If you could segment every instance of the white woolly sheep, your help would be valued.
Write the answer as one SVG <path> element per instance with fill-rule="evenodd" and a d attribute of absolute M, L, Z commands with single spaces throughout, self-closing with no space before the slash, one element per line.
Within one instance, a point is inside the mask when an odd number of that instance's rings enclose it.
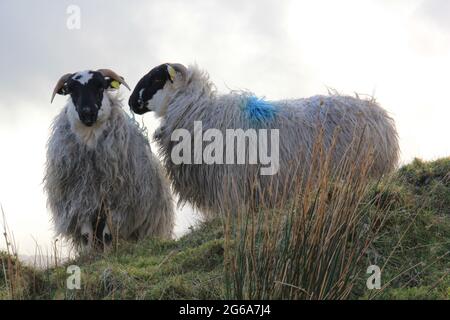
<path fill-rule="evenodd" d="M 53 93 L 52 102 L 56 94 L 71 95 L 66 105 L 54 120 L 47 148 L 47 158 L 44 185 L 57 234 L 71 240 L 76 246 L 84 251 L 108 249 L 111 245 L 113 239 L 138 240 L 148 236 L 161 237 L 171 237 L 174 220 L 173 205 L 169 186 L 158 160 L 152 153 L 148 141 L 135 121 L 123 111 L 121 101 L 110 92 L 122 84 L 129 88 L 124 79 L 109 69 L 102 69 L 97 71 L 85 71 L 64 75 L 58 82 Z"/>
<path fill-rule="evenodd" d="M 153 69 L 139 81 L 128 102 L 133 112 L 141 115 L 152 110 L 163 121 L 154 138 L 159 144 L 164 163 L 174 189 L 182 202 L 188 201 L 206 214 L 217 214 L 241 208 L 257 208 L 261 201 L 271 204 L 286 198 L 293 183 L 300 180 L 312 165 L 311 153 L 321 131 L 325 151 L 333 149 L 332 162 L 336 168 L 347 155 L 353 154 L 356 162 L 366 161 L 368 156 L 372 161 L 369 174 L 373 177 L 379 177 L 395 168 L 399 155 L 398 140 L 394 122 L 382 108 L 372 101 L 340 95 L 316 96 L 306 99 L 266 101 L 246 92 L 232 92 L 228 94 L 217 94 L 206 72 L 200 71 L 195 65 L 187 68 L 180 64 L 163 64 Z M 249 129 L 278 130 L 279 146 L 270 141 L 270 149 L 279 152 L 279 163 L 273 176 L 260 175 L 261 163 L 255 164 L 248 162 L 243 165 L 226 161 L 226 156 L 219 152 L 218 161 L 208 164 L 199 161 L 179 163 L 173 160 L 181 145 L 176 143 L 185 132 L 190 133 L 189 143 L 196 143 L 196 132 L 209 136 L 201 141 L 204 152 L 219 134 L 226 136 L 229 129 L 241 129 L 246 133 Z M 226 147 L 245 155 L 246 160 L 250 162 L 249 151 L 238 148 L 239 143 L 230 147 L 228 138 Z M 260 143 L 262 138 L 255 140 L 248 139 L 250 146 Z M 188 159 L 194 152 L 187 148 L 182 151 L 188 153 Z M 217 130 L 208 135 L 210 129 Z"/>

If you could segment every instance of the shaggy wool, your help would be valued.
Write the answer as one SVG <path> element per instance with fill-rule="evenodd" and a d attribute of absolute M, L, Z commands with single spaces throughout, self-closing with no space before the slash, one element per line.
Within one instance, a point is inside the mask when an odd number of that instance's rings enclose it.
<path fill-rule="evenodd" d="M 148 141 L 135 121 L 124 112 L 120 100 L 108 93 L 107 97 L 111 104 L 111 114 L 103 125 L 95 145 L 86 145 L 74 131 L 69 121 L 68 110 L 74 106 L 69 102 L 55 119 L 52 126 L 47 148 L 46 172 L 44 182 L 45 190 L 48 196 L 48 203 L 57 234 L 71 240 L 76 244 L 80 244 L 80 228 L 85 222 L 94 223 L 100 217 L 106 217 L 112 227 L 112 234 L 127 240 L 137 240 L 148 236 L 163 237 L 171 237 L 174 223 L 173 205 L 168 181 L 158 160 L 152 153 Z"/>
<path fill-rule="evenodd" d="M 332 152 L 333 163 L 337 168 L 345 156 L 353 156 L 355 162 L 371 160 L 370 176 L 377 178 L 393 170 L 398 162 L 399 154 L 398 138 L 394 122 L 387 112 L 374 101 L 336 94 L 300 99 L 269 101 L 259 98 L 248 92 L 232 92 L 228 94 L 218 94 L 207 73 L 194 66 L 189 66 L 184 85 L 169 94 L 167 108 L 162 117 L 161 127 L 155 132 L 155 139 L 159 144 L 163 162 L 172 183 L 173 188 L 179 196 L 181 202 L 190 202 L 208 216 L 240 209 L 257 208 L 262 199 L 271 206 L 281 199 L 286 200 L 286 194 L 295 189 L 292 185 L 300 180 L 311 167 L 311 155 L 319 136 L 325 152 Z M 225 129 L 279 129 L 279 172 L 273 176 L 260 176 L 260 165 L 204 164 L 174 164 L 171 158 L 172 149 L 178 143 L 171 140 L 171 134 L 176 129 L 187 129 L 194 138 L 194 121 L 202 121 L 203 132 L 211 128 L 220 130 L 225 137 Z"/>

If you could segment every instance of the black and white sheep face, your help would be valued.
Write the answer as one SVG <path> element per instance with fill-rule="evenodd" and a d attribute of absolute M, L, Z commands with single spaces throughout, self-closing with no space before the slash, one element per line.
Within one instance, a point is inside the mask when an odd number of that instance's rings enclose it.
<path fill-rule="evenodd" d="M 99 112 L 102 108 L 104 97 L 104 92 L 110 85 L 99 72 L 87 71 L 82 71 L 74 74 L 66 83 L 66 89 L 70 95 L 77 114 L 78 112 L 79 119 L 83 124 L 89 127 L 93 125 L 97 120 Z"/>
<path fill-rule="evenodd" d="M 53 93 L 52 102 L 56 94 L 65 95 L 70 95 L 72 105 L 71 112 L 76 113 L 79 121 L 85 126 L 90 127 L 94 125 L 100 117 L 106 118 L 109 114 L 107 99 L 104 93 L 106 89 L 118 89 L 121 83 L 128 87 L 124 80 L 114 72 L 108 69 L 101 69 L 96 71 L 88 70 L 64 75 L 58 82 Z"/>
<path fill-rule="evenodd" d="M 104 103 L 104 91 L 109 88 L 111 80 L 107 81 L 100 72 L 92 71 L 84 71 L 82 72 L 77 72 L 67 80 L 61 90 L 61 94 L 70 94 L 73 106 L 78 115 L 79 121 L 89 127 L 94 125 L 98 118 L 100 110 L 101 110 Z M 105 114 L 105 109 L 101 111 Z"/>
<path fill-rule="evenodd" d="M 165 108 L 167 107 L 168 101 L 168 97 L 177 87 L 177 82 L 184 77 L 183 76 L 181 70 L 176 68 L 178 66 L 166 63 L 158 66 L 154 68 L 139 81 L 129 99 L 129 106 L 134 113 L 141 115 L 147 112 L 151 111 L 155 112 L 157 116 L 163 116 Z"/>

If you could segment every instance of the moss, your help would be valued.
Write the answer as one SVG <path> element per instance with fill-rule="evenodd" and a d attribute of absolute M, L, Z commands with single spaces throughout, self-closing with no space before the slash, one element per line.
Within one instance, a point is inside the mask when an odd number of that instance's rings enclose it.
<path fill-rule="evenodd" d="M 183 273 L 191 271 L 199 271 L 208 272 L 214 270 L 219 265 L 223 263 L 223 255 L 224 251 L 223 244 L 223 240 L 213 240 L 203 244 L 196 248 L 190 248 L 175 255 L 171 261 L 170 265 L 168 267 L 166 272 Z"/>

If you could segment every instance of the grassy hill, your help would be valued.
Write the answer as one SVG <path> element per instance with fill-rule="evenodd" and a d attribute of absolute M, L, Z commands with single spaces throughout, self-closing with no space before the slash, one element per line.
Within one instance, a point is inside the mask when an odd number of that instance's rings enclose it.
<path fill-rule="evenodd" d="M 177 241 L 148 240 L 137 244 L 122 244 L 116 251 L 104 256 L 78 258 L 59 267 L 39 270 L 24 266 L 12 257 L 4 253 L 0 255 L 0 298 L 31 299 L 217 299 L 234 297 L 229 290 L 230 284 L 224 268 L 224 253 L 228 246 L 222 222 L 218 220 L 204 224 Z M 372 186 L 366 197 L 378 199 L 369 210 L 385 210 L 387 214 L 382 226 L 362 259 L 355 268 L 355 280 L 348 298 L 359 299 L 450 299 L 450 158 L 430 162 L 416 161 L 398 170 L 392 179 L 384 181 Z M 382 290 L 369 291 L 366 287 L 367 266 L 375 263 L 382 268 Z M 82 274 L 80 290 L 66 290 L 66 267 L 73 264 L 80 266 Z"/>

